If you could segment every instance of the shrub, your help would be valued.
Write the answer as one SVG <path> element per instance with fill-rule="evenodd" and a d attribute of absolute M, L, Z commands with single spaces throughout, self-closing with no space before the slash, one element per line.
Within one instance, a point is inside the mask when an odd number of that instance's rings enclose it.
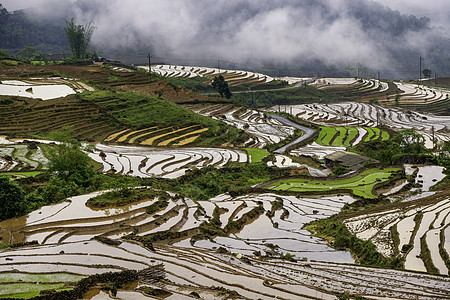
<path fill-rule="evenodd" d="M 350 168 L 343 166 L 337 166 L 339 167 L 335 167 L 332 172 L 334 175 L 338 176 L 348 173 L 350 170 Z"/>
<path fill-rule="evenodd" d="M 0 176 L 0 220 L 4 220 L 22 215 L 26 210 L 25 192 L 18 184 L 14 182 L 7 176 Z"/>

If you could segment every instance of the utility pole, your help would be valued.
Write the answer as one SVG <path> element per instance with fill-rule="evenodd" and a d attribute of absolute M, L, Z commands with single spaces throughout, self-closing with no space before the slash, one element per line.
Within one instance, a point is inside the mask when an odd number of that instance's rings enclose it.
<path fill-rule="evenodd" d="M 437 84 L 437 74 L 435 71 L 435 79 L 434 82 L 436 86 Z"/>
<path fill-rule="evenodd" d="M 357 71 L 357 77 L 359 80 L 360 74 L 360 69 L 358 66 Z"/>
<path fill-rule="evenodd" d="M 149 64 L 148 62 L 149 66 L 149 77 L 151 83 L 151 57 L 152 57 L 149 52 L 147 57 L 148 57 Z"/>
<path fill-rule="evenodd" d="M 381 78 L 380 74 L 380 70 L 378 70 L 378 79 L 380 82 L 380 76 Z"/>
<path fill-rule="evenodd" d="M 421 77 L 422 75 L 422 61 L 423 59 L 420 55 L 419 62 L 420 71 L 419 74 L 419 81 L 423 78 Z"/>
<path fill-rule="evenodd" d="M 218 72 L 220 75 L 220 58 L 218 61 Z"/>
<path fill-rule="evenodd" d="M 376 109 L 376 114 L 377 122 L 377 126 L 375 127 L 379 127 L 379 111 L 380 110 Z"/>
<path fill-rule="evenodd" d="M 432 148 L 434 151 L 435 147 L 435 133 L 434 126 L 432 126 L 432 138 L 433 148 Z"/>

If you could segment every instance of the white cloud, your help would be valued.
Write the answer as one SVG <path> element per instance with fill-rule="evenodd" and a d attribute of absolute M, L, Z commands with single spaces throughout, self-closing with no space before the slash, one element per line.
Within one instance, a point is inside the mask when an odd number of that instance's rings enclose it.
<path fill-rule="evenodd" d="M 364 29 L 354 10 L 362 9 L 365 16 L 370 16 L 370 10 L 379 9 L 372 0 L 317 0 L 313 1 L 283 0 L 169 0 L 107 0 L 75 0 L 72 14 L 66 17 L 76 16 L 76 22 L 84 24 L 91 21 L 96 28 L 93 38 L 95 48 L 135 49 L 138 45 L 151 50 L 153 55 L 163 57 L 177 56 L 181 58 L 215 60 L 219 59 L 238 62 L 279 62 L 283 63 L 318 60 L 330 64 L 352 65 L 361 64 L 374 68 L 389 66 L 392 61 L 388 50 L 409 46 L 425 51 L 415 40 L 421 38 L 420 33 L 414 32 L 401 32 L 400 36 L 393 37 L 385 33 L 393 24 L 388 20 L 380 21 L 376 15 L 371 21 L 380 26 L 377 30 Z M 422 1 L 412 0 L 377 0 L 377 2 L 405 13 L 414 13 L 419 17 L 425 12 L 440 11 L 439 15 L 450 7 L 450 1 L 436 0 L 437 6 L 430 6 L 430 0 L 424 5 Z M 33 0 L 32 4 L 39 4 L 34 11 L 40 11 L 42 16 L 51 17 L 68 11 L 67 4 L 71 1 L 43 0 Z M 8 3 L 24 4 L 32 2 L 19 0 L 4 1 L 6 8 Z"/>

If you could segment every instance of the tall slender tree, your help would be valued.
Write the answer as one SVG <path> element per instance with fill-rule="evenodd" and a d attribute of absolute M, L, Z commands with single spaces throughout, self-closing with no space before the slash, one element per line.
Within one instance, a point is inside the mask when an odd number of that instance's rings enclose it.
<path fill-rule="evenodd" d="M 212 82 L 212 87 L 218 90 L 218 92 L 223 99 L 224 95 L 228 100 L 232 95 L 232 94 L 227 83 L 222 75 L 218 75 L 220 76 L 215 76 Z"/>
<path fill-rule="evenodd" d="M 95 29 L 91 22 L 90 22 L 84 26 L 82 25 L 76 25 L 74 22 L 74 17 L 69 21 L 66 20 L 66 26 L 64 29 L 66 35 L 74 57 L 78 59 L 82 59 L 87 57 L 87 52 L 91 39 L 93 33 Z"/>

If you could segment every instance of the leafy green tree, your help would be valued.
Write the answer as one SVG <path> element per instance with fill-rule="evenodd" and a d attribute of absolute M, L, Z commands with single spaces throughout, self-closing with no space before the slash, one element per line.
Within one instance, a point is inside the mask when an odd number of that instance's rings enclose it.
<path fill-rule="evenodd" d="M 375 140 L 358 144 L 356 148 L 361 152 L 370 157 L 380 161 L 380 162 L 388 164 L 395 163 L 400 158 L 405 155 L 412 155 L 427 154 L 428 150 L 425 148 L 423 136 L 415 131 L 413 128 L 401 131 L 391 139 L 385 141 Z"/>
<path fill-rule="evenodd" d="M 422 72 L 425 78 L 430 78 L 431 76 L 432 71 L 429 69 L 427 68 L 422 71 Z"/>
<path fill-rule="evenodd" d="M 25 59 L 30 60 L 33 56 L 36 50 L 34 47 L 26 46 L 21 50 L 17 53 L 17 57 L 20 59 Z"/>
<path fill-rule="evenodd" d="M 70 130 L 66 129 L 65 131 L 60 131 L 52 133 L 51 138 L 60 142 L 55 148 L 49 150 L 48 157 L 49 160 L 48 165 L 48 172 L 62 180 L 75 183 L 76 185 L 87 186 L 89 185 L 89 180 L 95 173 L 90 164 L 90 159 L 82 150 L 82 146 L 80 142 L 70 136 Z"/>
<path fill-rule="evenodd" d="M 66 21 L 66 26 L 64 30 L 71 48 L 72 54 L 75 58 L 79 59 L 83 59 L 87 57 L 87 52 L 90 42 L 93 33 L 96 27 L 93 27 L 91 22 L 84 26 L 82 25 L 76 25 L 74 22 L 74 18 L 72 18 L 71 21 Z"/>
<path fill-rule="evenodd" d="M 25 193 L 21 187 L 16 183 L 12 181 L 9 177 L 5 176 L 0 176 L 0 220 L 4 220 L 22 215 L 26 210 Z"/>
<path fill-rule="evenodd" d="M 222 98 L 224 97 L 228 99 L 232 96 L 232 94 L 227 83 L 222 75 L 218 75 L 220 76 L 215 76 L 213 81 L 212 83 L 212 87 L 216 89 Z"/>
<path fill-rule="evenodd" d="M 426 149 L 424 143 L 424 137 L 413 129 L 407 129 L 399 132 L 399 134 L 394 137 L 393 141 L 398 143 L 403 153 L 408 154 L 418 154 L 426 152 Z"/>

